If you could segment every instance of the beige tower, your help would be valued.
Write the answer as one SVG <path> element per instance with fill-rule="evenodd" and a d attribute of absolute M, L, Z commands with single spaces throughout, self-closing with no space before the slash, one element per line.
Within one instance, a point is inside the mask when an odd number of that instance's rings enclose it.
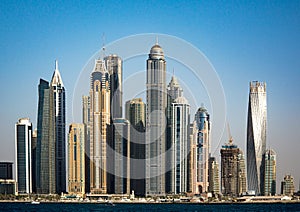
<path fill-rule="evenodd" d="M 72 123 L 74 124 L 70 124 L 69 128 L 68 143 L 68 190 L 69 194 L 73 194 L 77 195 L 82 196 L 85 194 L 85 144 L 84 146 L 85 141 L 84 124 L 76 124 Z"/>
<path fill-rule="evenodd" d="M 107 168 L 107 147 L 108 127 L 110 124 L 110 89 L 109 84 L 110 77 L 103 61 L 100 59 L 95 61 L 95 66 L 93 71 L 91 74 L 90 101 L 90 182 L 91 192 L 96 194 L 103 194 L 107 193 L 107 180 L 108 182 L 107 175 L 108 177 Z"/>

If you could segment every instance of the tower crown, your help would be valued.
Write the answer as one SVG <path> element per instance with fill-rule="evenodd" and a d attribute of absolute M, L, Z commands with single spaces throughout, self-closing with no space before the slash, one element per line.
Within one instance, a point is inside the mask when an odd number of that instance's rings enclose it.
<path fill-rule="evenodd" d="M 156 44 L 151 48 L 149 56 L 149 59 L 164 59 L 164 54 L 163 50 L 161 46 L 157 44 Z"/>
<path fill-rule="evenodd" d="M 60 73 L 58 69 L 58 62 L 59 61 L 55 60 L 55 70 L 52 77 L 51 84 L 52 85 L 59 85 L 63 87 L 64 87 L 62 79 Z"/>

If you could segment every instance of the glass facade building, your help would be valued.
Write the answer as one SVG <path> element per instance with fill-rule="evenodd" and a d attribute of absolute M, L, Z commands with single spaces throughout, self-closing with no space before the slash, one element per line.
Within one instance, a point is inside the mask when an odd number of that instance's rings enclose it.
<path fill-rule="evenodd" d="M 114 167 L 113 174 L 113 193 L 118 194 L 130 194 L 130 124 L 128 120 L 120 118 L 117 118 L 112 121 L 114 122 L 113 127 L 113 139 L 114 143 L 113 162 Z"/>
<path fill-rule="evenodd" d="M 189 170 L 189 166 L 188 164 L 189 160 L 188 155 L 190 148 L 189 138 L 190 110 L 190 106 L 187 100 L 183 97 L 177 97 L 172 104 L 172 117 L 171 121 L 172 125 L 171 132 L 171 149 L 168 150 L 171 151 L 171 167 L 171 192 L 177 194 L 189 191 L 188 190 Z"/>
<path fill-rule="evenodd" d="M 13 179 L 12 168 L 13 170 L 12 166 L 13 168 L 13 163 L 11 162 L 0 162 L 0 179 L 5 179 L 3 180 L 9 179 Z"/>
<path fill-rule="evenodd" d="M 267 150 L 264 156 L 264 164 L 265 162 L 264 169 L 265 167 L 264 174 L 264 190 L 263 192 L 265 196 L 275 195 L 276 193 L 276 154 L 274 150 L 268 149 L 270 150 Z"/>
<path fill-rule="evenodd" d="M 38 109 L 37 132 L 37 138 L 36 161 L 36 181 L 37 193 L 44 194 L 52 194 L 56 193 L 55 172 L 55 115 L 53 93 L 53 89 L 46 80 L 40 79 L 38 94 L 39 98 L 38 103 Z"/>
<path fill-rule="evenodd" d="M 166 63 L 163 50 L 157 43 L 151 48 L 148 60 L 147 61 L 146 86 L 147 91 L 146 126 L 146 196 L 155 195 L 165 195 L 166 182 L 165 179 L 165 163 L 162 161 L 166 161 L 165 150 L 166 152 L 166 115 L 167 101 L 166 78 Z"/>
<path fill-rule="evenodd" d="M 143 102 L 141 98 L 135 98 L 126 102 L 125 118 L 130 122 L 130 159 L 131 157 L 130 164 L 130 184 L 131 190 L 134 190 L 135 194 L 139 196 L 145 196 L 145 116 L 146 106 L 144 102 Z"/>
<path fill-rule="evenodd" d="M 29 119 L 27 118 L 21 118 L 23 119 L 19 119 L 18 123 L 16 123 L 15 130 L 15 140 L 16 158 L 15 162 L 16 166 L 16 193 L 19 194 L 27 194 L 32 193 L 32 166 L 31 149 L 32 129 L 32 125 Z"/>
<path fill-rule="evenodd" d="M 53 96 L 55 112 L 55 164 L 56 186 L 56 193 L 59 194 L 62 192 L 66 192 L 66 126 L 65 128 L 66 122 L 66 111 L 65 107 L 66 103 L 65 89 L 63 83 L 60 73 L 58 69 L 58 61 L 56 61 L 55 66 L 55 70 L 52 77 L 51 84 Z"/>
<path fill-rule="evenodd" d="M 195 115 L 195 119 L 197 126 L 197 139 L 196 160 L 196 189 L 195 193 L 200 194 L 208 191 L 208 161 L 209 157 L 210 139 L 210 116 L 206 109 L 204 107 L 200 107 L 196 113 Z"/>
<path fill-rule="evenodd" d="M 248 107 L 247 135 L 247 171 L 248 191 L 255 191 L 256 194 L 260 194 L 263 190 L 264 166 L 263 160 L 263 156 L 266 150 L 266 133 L 267 111 L 266 83 L 254 81 L 255 82 L 250 82 L 249 102 Z"/>

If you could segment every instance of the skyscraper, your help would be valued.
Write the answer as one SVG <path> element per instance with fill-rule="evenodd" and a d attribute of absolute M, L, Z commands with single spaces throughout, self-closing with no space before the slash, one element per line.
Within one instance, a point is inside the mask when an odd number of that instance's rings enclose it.
<path fill-rule="evenodd" d="M 32 166 L 32 192 L 35 193 L 36 193 L 36 155 L 37 139 L 37 129 L 35 129 L 35 131 L 34 129 L 32 133 L 31 146 L 31 152 L 32 154 L 31 153 L 32 164 L 31 162 Z"/>
<path fill-rule="evenodd" d="M 16 165 L 16 193 L 23 194 L 27 194 L 32 193 L 32 169 L 31 171 L 32 165 L 31 150 L 32 128 L 32 124 L 29 119 L 30 118 L 21 118 L 23 119 L 19 119 L 18 123 L 16 123 L 15 130 L 15 143 L 16 155 L 15 153 L 16 159 L 15 161 Z"/>
<path fill-rule="evenodd" d="M 147 75 L 146 79 L 147 95 L 146 129 L 146 195 L 165 195 L 165 165 L 164 161 L 166 160 L 165 154 L 166 146 L 166 117 L 167 98 L 165 81 L 166 83 L 166 63 L 163 50 L 157 43 L 151 48 L 147 64 Z"/>
<path fill-rule="evenodd" d="M 209 183 L 208 182 L 208 161 L 209 157 L 210 139 L 210 116 L 206 109 L 204 107 L 200 107 L 196 113 L 195 116 L 195 120 L 197 124 L 197 153 L 196 151 L 197 157 L 196 155 L 197 160 L 196 181 L 196 191 L 195 191 L 197 194 L 205 192 L 207 192 Z"/>
<path fill-rule="evenodd" d="M 130 194 L 130 124 L 128 120 L 120 118 L 117 118 L 113 120 L 113 131 L 114 151 L 113 156 L 114 166 L 113 176 L 114 190 L 113 188 L 115 194 Z"/>
<path fill-rule="evenodd" d="M 68 144 L 68 190 L 69 194 L 73 194 L 83 196 L 85 193 L 85 178 L 86 180 L 85 173 L 85 137 L 84 124 L 80 124 L 72 123 L 69 127 L 69 132 L 68 137 L 69 135 Z"/>
<path fill-rule="evenodd" d="M 84 126 L 84 130 L 85 146 L 85 192 L 88 193 L 90 192 L 90 126 L 90 97 L 88 96 L 83 96 L 82 99 L 82 104 L 83 108 L 82 113 L 82 118 Z"/>
<path fill-rule="evenodd" d="M 38 112 L 37 129 L 37 134 L 36 175 L 36 179 L 37 193 L 46 194 L 52 194 L 56 193 L 55 172 L 55 129 L 55 112 L 53 94 L 53 89 L 46 80 L 40 79 L 39 88 Z"/>
<path fill-rule="evenodd" d="M 240 149 L 238 156 L 238 162 L 239 160 L 238 167 L 239 183 L 238 187 L 239 187 L 238 193 L 241 194 L 246 193 L 247 189 L 247 185 L 246 172 L 245 160 L 244 155 L 242 150 Z"/>
<path fill-rule="evenodd" d="M 104 59 L 107 70 L 110 76 L 110 98 L 111 108 L 110 110 L 112 119 L 117 118 L 122 118 L 122 97 L 123 93 L 122 82 L 122 59 L 113 53 L 112 55 L 106 56 Z"/>
<path fill-rule="evenodd" d="M 108 127 L 110 124 L 110 77 L 103 60 L 100 59 L 95 61 L 94 71 L 91 74 L 90 99 L 90 185 L 92 193 L 107 193 L 107 181 L 108 177 L 107 168 L 107 145 Z"/>
<path fill-rule="evenodd" d="M 55 61 L 55 70 L 52 77 L 51 84 L 53 95 L 55 115 L 55 164 L 56 186 L 56 193 L 60 194 L 62 192 L 66 192 L 66 149 L 65 151 L 66 141 L 65 137 L 66 131 L 65 127 L 66 121 L 66 115 L 65 106 L 66 102 L 65 97 L 65 90 L 60 73 L 58 69 L 58 61 Z"/>
<path fill-rule="evenodd" d="M 172 144 L 173 146 L 172 139 L 172 121 L 173 117 L 172 110 L 172 103 L 174 103 L 174 100 L 183 95 L 183 90 L 178 82 L 176 76 L 175 78 L 174 73 L 167 87 L 167 111 L 166 115 L 167 119 L 166 138 L 166 181 L 166 191 L 167 193 L 171 192 L 175 192 L 174 189 L 174 177 L 172 177 L 172 170 L 174 167 L 174 156 L 175 152 L 171 151 Z"/>
<path fill-rule="evenodd" d="M 266 133 L 267 111 L 266 88 L 266 83 L 254 81 L 255 82 L 250 82 L 250 87 L 249 100 L 248 111 L 247 134 L 247 170 L 248 190 L 254 191 L 258 194 L 260 194 L 264 187 L 263 183 L 264 173 L 264 165 L 262 162 L 264 154 L 266 150 Z"/>
<path fill-rule="evenodd" d="M 190 148 L 189 139 L 190 110 L 190 106 L 187 100 L 183 97 L 177 97 L 172 104 L 172 116 L 171 140 L 172 144 L 171 145 L 171 182 L 170 180 L 171 186 L 171 192 L 177 194 L 189 191 L 188 190 L 188 172 L 189 174 L 188 165 L 188 153 Z"/>
<path fill-rule="evenodd" d="M 241 193 L 245 192 L 245 182 L 244 184 L 245 179 L 243 167 L 243 159 L 241 150 L 234 144 L 232 138 L 230 138 L 228 143 L 222 146 L 222 149 L 220 150 L 221 154 L 221 186 L 222 194 L 226 196 L 236 197 L 240 195 L 241 195 Z"/>
<path fill-rule="evenodd" d="M 292 175 L 285 175 L 284 179 L 281 183 L 281 194 L 289 196 L 292 196 L 294 193 L 295 192 L 294 179 Z"/>
<path fill-rule="evenodd" d="M 196 121 L 193 121 L 190 125 L 190 138 L 189 136 L 190 142 L 190 147 L 191 149 L 189 155 L 189 167 L 190 171 L 189 172 L 189 186 L 188 191 L 194 194 L 198 193 L 197 192 L 197 183 L 196 185 L 197 179 L 197 138 L 198 129 L 197 131 L 197 125 Z"/>
<path fill-rule="evenodd" d="M 126 110 L 125 117 L 130 123 L 130 180 L 130 184 L 131 190 L 134 190 L 135 194 L 139 196 L 145 196 L 145 114 L 146 108 L 144 103 L 141 98 L 136 98 L 126 102 Z"/>
<path fill-rule="evenodd" d="M 208 175 L 209 184 L 208 191 L 216 195 L 220 193 L 219 175 L 219 165 L 215 158 L 216 157 L 210 157 L 209 160 L 209 177 Z"/>
<path fill-rule="evenodd" d="M 276 193 L 276 154 L 274 150 L 269 149 L 269 150 L 266 151 L 264 155 L 264 164 L 265 162 L 264 169 L 265 167 L 264 174 L 264 188 L 263 192 L 265 196 L 275 195 Z"/>

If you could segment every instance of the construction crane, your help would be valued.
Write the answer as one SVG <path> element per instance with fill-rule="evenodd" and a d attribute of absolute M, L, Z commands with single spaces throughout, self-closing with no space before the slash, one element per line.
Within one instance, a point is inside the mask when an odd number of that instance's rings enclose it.
<path fill-rule="evenodd" d="M 233 141 L 232 135 L 231 135 L 229 123 L 227 121 L 227 127 L 229 139 L 229 144 L 232 145 Z"/>

